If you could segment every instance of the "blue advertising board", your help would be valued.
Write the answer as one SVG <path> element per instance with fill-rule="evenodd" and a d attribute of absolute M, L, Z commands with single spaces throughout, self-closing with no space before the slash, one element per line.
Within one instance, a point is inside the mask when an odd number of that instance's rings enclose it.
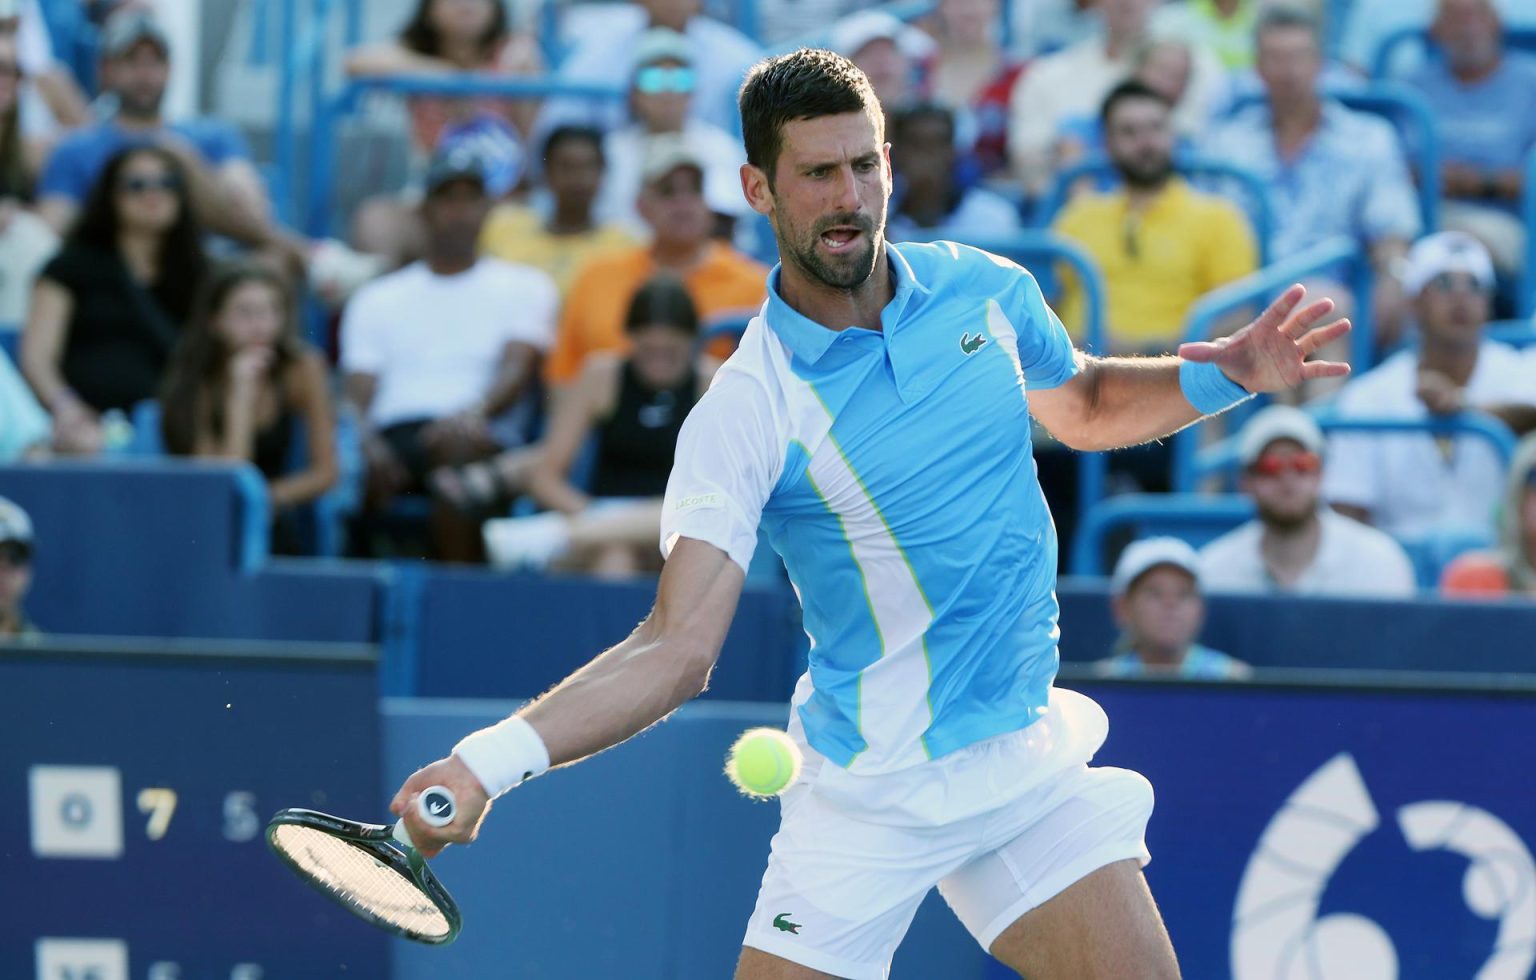
<path fill-rule="evenodd" d="M 263 833 L 267 819 L 284 806 L 306 806 L 356 818 L 381 818 L 380 745 L 374 656 L 369 648 L 287 650 L 187 641 L 158 644 L 84 641 L 82 646 L 0 647 L 0 794 L 21 804 L 0 808 L 0 871 L 5 882 L 5 914 L 0 917 L 0 977 L 46 980 L 269 980 L 289 977 L 388 976 L 388 941 L 298 880 L 269 853 Z"/>

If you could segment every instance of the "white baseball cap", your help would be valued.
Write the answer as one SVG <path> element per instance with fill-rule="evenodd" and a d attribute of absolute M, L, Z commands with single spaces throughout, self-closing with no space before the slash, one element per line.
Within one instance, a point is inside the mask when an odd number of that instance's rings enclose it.
<path fill-rule="evenodd" d="M 1463 272 L 1471 274 L 1484 289 L 1492 289 L 1495 280 L 1494 267 L 1489 251 L 1475 237 L 1459 231 L 1445 231 L 1425 236 L 1415 243 L 1408 254 L 1403 275 L 1403 285 L 1410 296 L 1417 296 L 1434 277 L 1447 272 Z"/>
<path fill-rule="evenodd" d="M 852 14 L 838 21 L 832 28 L 830 42 L 832 50 L 851 59 L 867 45 L 877 40 L 890 40 L 905 57 L 920 61 L 930 56 L 936 47 L 935 42 L 924 32 L 903 22 L 888 12 L 876 9 L 869 9 Z"/>
<path fill-rule="evenodd" d="M 33 544 L 33 525 L 27 513 L 18 505 L 7 498 L 0 497 L 0 541 L 13 541 L 28 545 Z"/>
<path fill-rule="evenodd" d="M 1324 436 L 1318 424 L 1307 412 L 1291 406 L 1274 404 L 1256 413 L 1243 427 L 1238 437 L 1238 457 L 1242 465 L 1251 466 L 1275 440 L 1292 439 L 1309 452 L 1321 454 L 1325 444 Z"/>
<path fill-rule="evenodd" d="M 1111 579 L 1112 591 L 1118 595 L 1125 594 L 1133 583 L 1145 573 L 1158 566 L 1169 565 L 1185 570 L 1199 585 L 1200 579 L 1197 553 L 1189 544 L 1178 538 L 1164 536 L 1144 539 L 1134 542 L 1125 548 L 1115 566 Z"/>

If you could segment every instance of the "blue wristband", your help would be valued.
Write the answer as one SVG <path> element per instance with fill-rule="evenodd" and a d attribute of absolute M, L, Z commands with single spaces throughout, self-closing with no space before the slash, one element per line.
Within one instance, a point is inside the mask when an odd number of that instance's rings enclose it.
<path fill-rule="evenodd" d="M 1182 392 L 1191 405 L 1204 416 L 1214 415 L 1254 396 L 1249 391 L 1227 377 L 1215 363 L 1200 363 L 1184 360 L 1180 366 L 1179 378 Z"/>

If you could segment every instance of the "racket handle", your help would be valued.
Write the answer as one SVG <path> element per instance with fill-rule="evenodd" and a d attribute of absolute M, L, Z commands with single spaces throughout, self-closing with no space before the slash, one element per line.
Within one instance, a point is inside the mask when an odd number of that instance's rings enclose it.
<path fill-rule="evenodd" d="M 434 785 L 422 791 L 416 798 L 417 813 L 425 823 L 433 827 L 443 827 L 451 824 L 456 815 L 456 800 L 452 791 L 443 785 Z M 393 836 L 395 840 L 407 846 L 414 847 L 404 820 L 400 819 L 393 828 Z"/>

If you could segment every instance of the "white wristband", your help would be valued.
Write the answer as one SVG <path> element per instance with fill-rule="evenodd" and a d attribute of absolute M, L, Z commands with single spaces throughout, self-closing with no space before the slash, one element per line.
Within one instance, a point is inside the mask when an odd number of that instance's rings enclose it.
<path fill-rule="evenodd" d="M 520 716 L 513 716 L 495 725 L 473 733 L 460 741 L 453 751 L 478 779 L 489 796 L 493 799 L 527 780 L 543 773 L 549 768 L 550 762 L 547 748 L 533 727 Z"/>

